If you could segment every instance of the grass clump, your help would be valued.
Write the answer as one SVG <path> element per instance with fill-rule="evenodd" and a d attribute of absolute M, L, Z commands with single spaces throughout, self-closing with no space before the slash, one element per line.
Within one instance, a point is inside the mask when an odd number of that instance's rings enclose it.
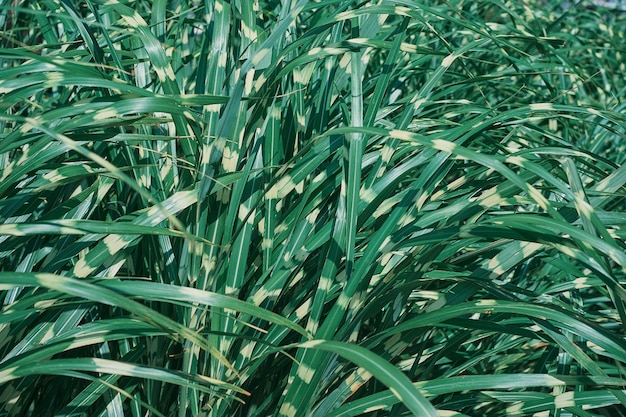
<path fill-rule="evenodd" d="M 48 1 L 15 1 L 0 5 L 0 416 L 396 416 L 400 415 L 511 416 L 625 416 L 626 393 L 624 322 L 626 293 L 624 116 L 626 15 L 617 10 L 562 2 L 443 1 L 316 2 L 312 1 Z"/>

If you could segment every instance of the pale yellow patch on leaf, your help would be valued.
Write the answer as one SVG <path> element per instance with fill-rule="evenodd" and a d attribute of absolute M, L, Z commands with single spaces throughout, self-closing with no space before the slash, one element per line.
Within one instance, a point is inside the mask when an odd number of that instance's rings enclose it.
<path fill-rule="evenodd" d="M 343 293 L 341 293 L 337 300 L 337 303 L 341 308 L 346 309 L 347 309 L 350 304 L 351 300 Z"/>
<path fill-rule="evenodd" d="M 80 258 L 77 262 L 74 267 L 74 271 L 73 272 L 75 276 L 79 278 L 83 278 L 89 276 L 92 272 L 96 270 L 96 267 L 92 267 L 87 264 L 84 258 Z"/>
<path fill-rule="evenodd" d="M 414 139 L 413 134 L 407 131 L 394 129 L 389 132 L 389 136 L 397 138 L 403 140 L 411 141 Z"/>
<path fill-rule="evenodd" d="M 226 172 L 234 172 L 236 171 L 239 155 L 237 151 L 232 149 L 228 147 L 223 148 L 222 165 Z"/>
<path fill-rule="evenodd" d="M 111 234 L 107 236 L 103 241 L 106 246 L 108 251 L 112 255 L 116 253 L 127 245 L 128 242 L 127 239 L 120 235 Z"/>
<path fill-rule="evenodd" d="M 240 351 L 241 356 L 247 359 L 252 357 L 253 352 L 254 348 L 254 344 L 253 343 L 249 343 L 245 345 L 244 346 Z"/>
<path fill-rule="evenodd" d="M 281 407 L 279 411 L 279 415 L 286 417 L 296 417 L 296 412 L 297 412 L 296 408 L 289 403 L 284 403 Z"/>
<path fill-rule="evenodd" d="M 310 384 L 314 375 L 315 375 L 315 370 L 302 363 L 298 368 L 297 373 L 298 377 L 307 384 Z"/>
<path fill-rule="evenodd" d="M 522 167 L 527 161 L 526 159 L 522 157 L 517 155 L 513 155 L 506 158 L 506 162 L 508 163 Z"/>
<path fill-rule="evenodd" d="M 455 143 L 448 141 L 440 139 L 436 139 L 432 141 L 432 144 L 433 148 L 449 153 L 453 153 L 457 146 Z"/>
<path fill-rule="evenodd" d="M 312 305 L 312 301 L 310 298 L 304 302 L 301 306 L 296 309 L 295 313 L 297 318 L 300 319 L 304 318 L 306 316 L 310 313 L 311 303 Z"/>
<path fill-rule="evenodd" d="M 363 410 L 363 414 L 367 414 L 373 411 L 381 410 L 385 408 L 387 406 L 383 405 L 378 405 L 376 406 L 372 406 L 367 408 Z"/>
<path fill-rule="evenodd" d="M 109 118 L 113 118 L 119 116 L 119 113 L 114 109 L 105 109 L 103 110 L 97 111 L 93 116 L 93 120 L 95 121 L 108 119 Z"/>
<path fill-rule="evenodd" d="M 257 51 L 257 52 L 252 59 L 252 63 L 255 67 L 256 66 L 260 63 L 270 54 L 272 53 L 271 48 L 264 48 Z"/>
<path fill-rule="evenodd" d="M 529 106 L 531 110 L 536 111 L 555 111 L 554 107 L 552 103 L 534 103 Z"/>
<path fill-rule="evenodd" d="M 377 195 L 374 191 L 373 189 L 369 188 L 362 190 L 360 194 L 360 199 L 364 202 L 369 204 L 370 203 L 375 199 Z"/>
<path fill-rule="evenodd" d="M 267 191 L 266 196 L 267 199 L 277 199 L 285 197 L 290 192 L 296 187 L 296 185 L 290 176 L 283 177 Z"/>
<path fill-rule="evenodd" d="M 444 67 L 449 68 L 452 64 L 457 58 L 458 56 L 454 54 L 451 54 L 444 58 L 441 64 Z"/>
<path fill-rule="evenodd" d="M 392 387 L 389 387 L 390 391 L 401 401 L 405 401 L 404 400 L 401 394 L 396 390 Z"/>

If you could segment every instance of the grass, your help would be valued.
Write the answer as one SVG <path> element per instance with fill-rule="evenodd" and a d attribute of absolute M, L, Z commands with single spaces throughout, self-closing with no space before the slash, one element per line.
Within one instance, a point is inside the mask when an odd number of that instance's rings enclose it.
<path fill-rule="evenodd" d="M 626 416 L 626 307 L 626 280 L 625 13 L 579 1 L 566 8 L 556 1 L 301 1 L 47 1 L 33 2 L 14 0 L 0 4 L 0 416 L 380 416 Z"/>

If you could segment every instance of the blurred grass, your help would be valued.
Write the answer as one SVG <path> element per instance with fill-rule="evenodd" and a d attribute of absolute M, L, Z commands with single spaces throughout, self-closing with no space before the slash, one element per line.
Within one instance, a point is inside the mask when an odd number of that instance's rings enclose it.
<path fill-rule="evenodd" d="M 0 416 L 419 416 L 626 416 L 625 270 L 626 112 L 625 13 L 586 2 L 528 1 L 255 1 L 11 1 L 0 4 Z"/>

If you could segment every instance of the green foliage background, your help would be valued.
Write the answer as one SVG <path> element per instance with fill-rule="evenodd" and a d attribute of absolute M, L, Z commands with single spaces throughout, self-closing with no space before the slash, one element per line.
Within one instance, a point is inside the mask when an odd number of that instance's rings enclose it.
<path fill-rule="evenodd" d="M 626 290 L 625 13 L 578 2 L 486 0 L 275 1 L 12 0 L 0 2 L 0 416 L 6 416 L 434 416 L 626 416 L 626 343 L 624 333 Z"/>

